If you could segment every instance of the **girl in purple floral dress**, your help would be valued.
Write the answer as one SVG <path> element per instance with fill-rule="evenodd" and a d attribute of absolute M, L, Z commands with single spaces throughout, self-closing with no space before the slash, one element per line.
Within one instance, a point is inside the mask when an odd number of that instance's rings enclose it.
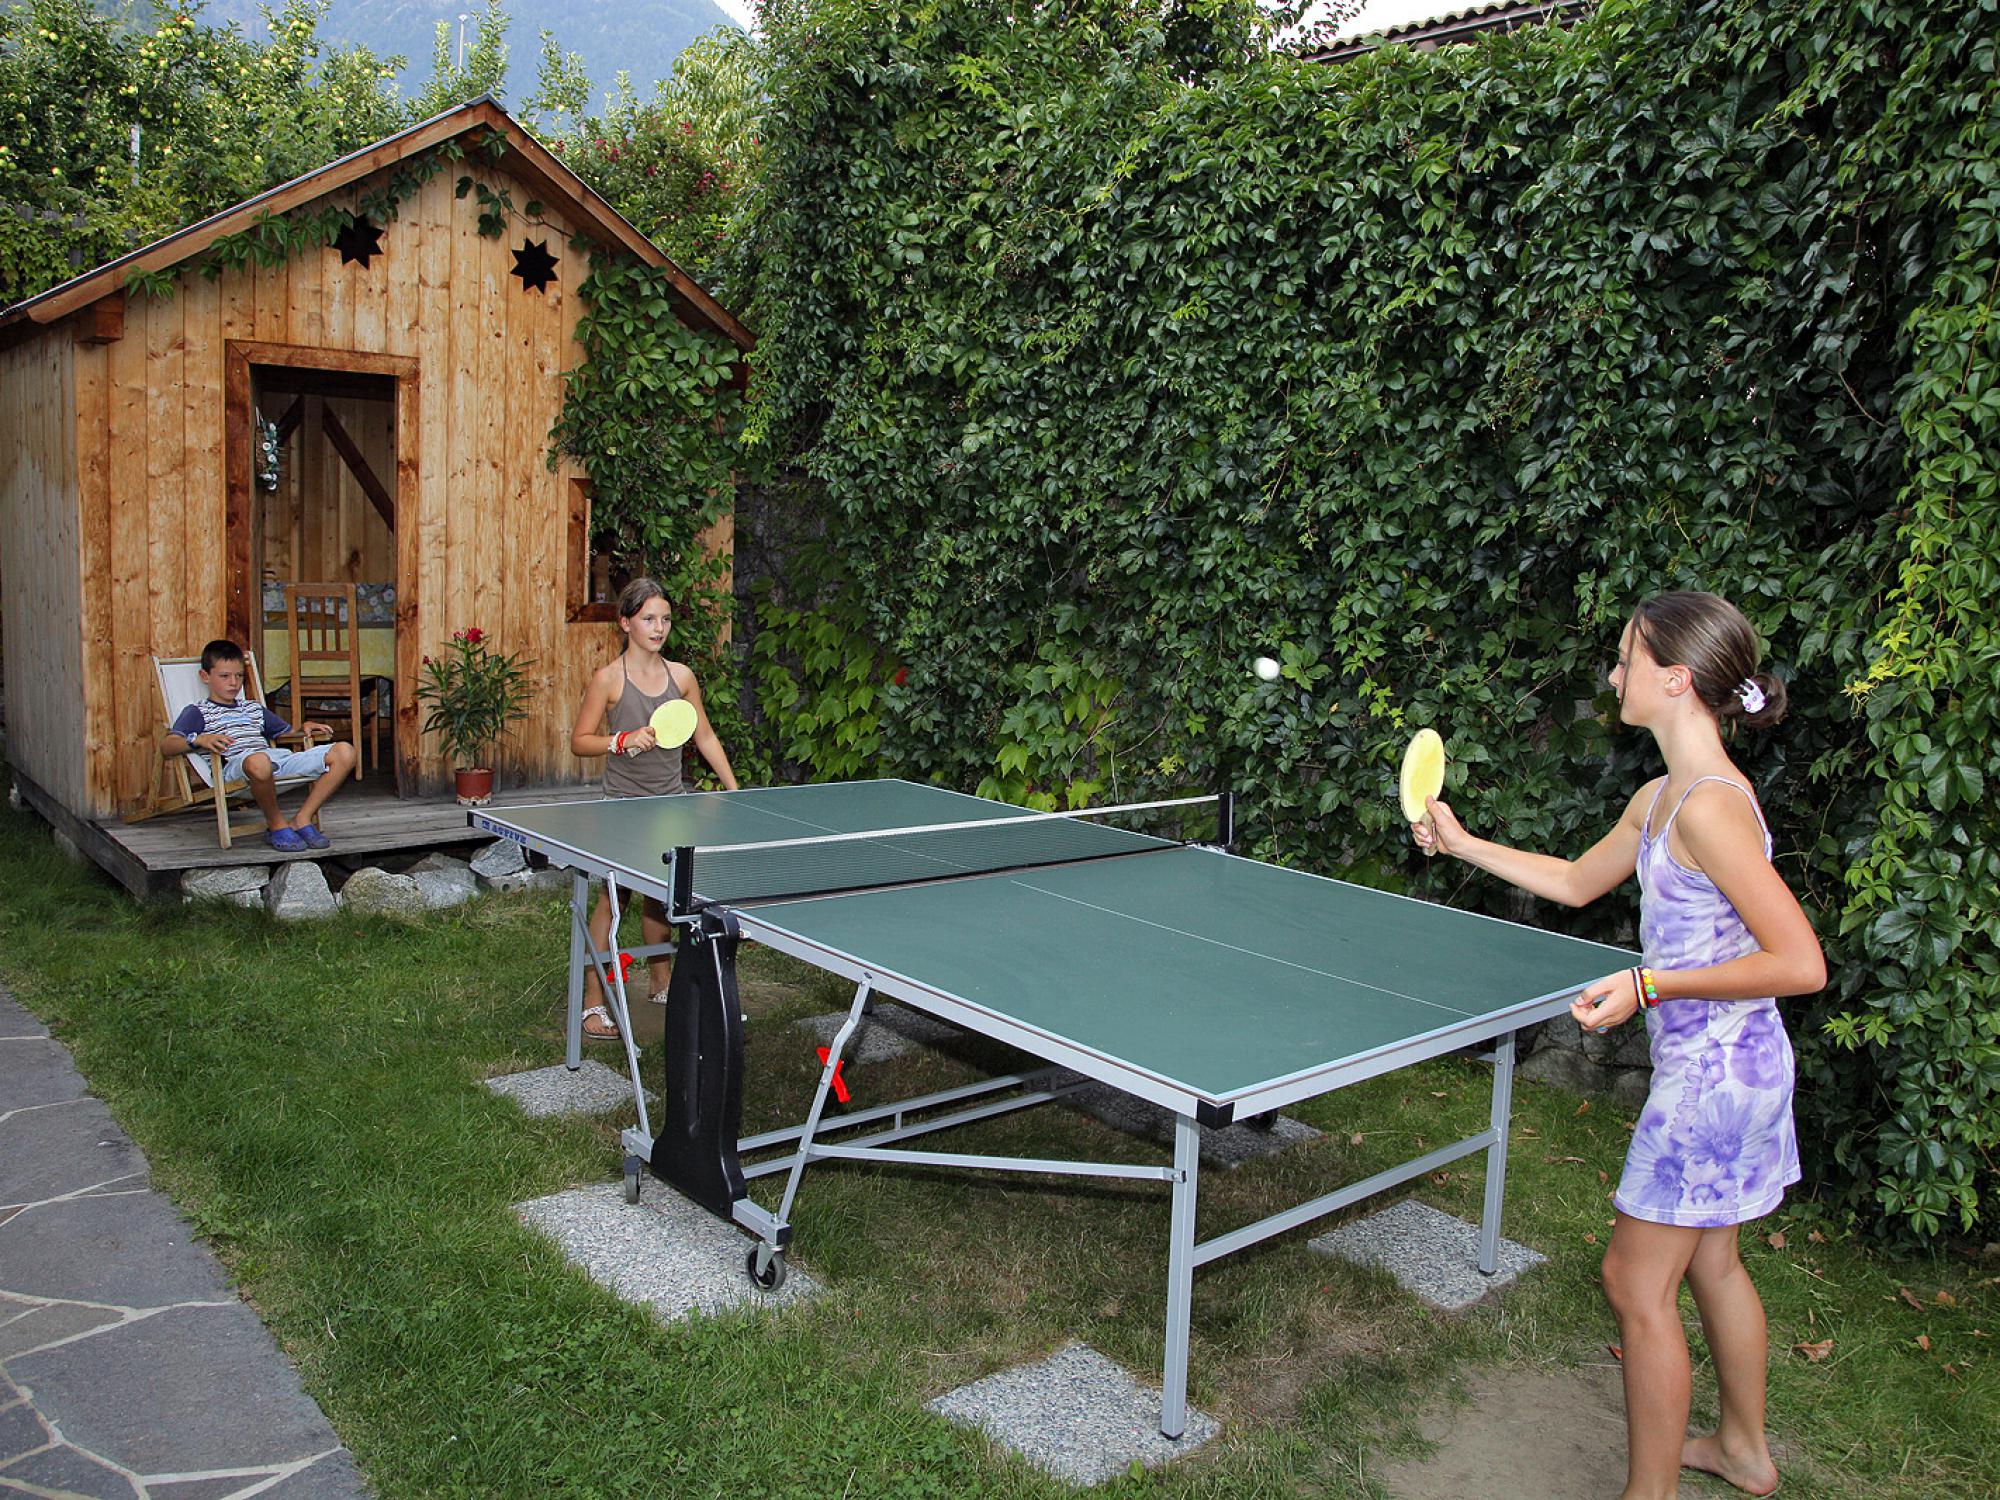
<path fill-rule="evenodd" d="M 1585 987 L 1571 1008 L 1578 1023 L 1601 1033 L 1645 1011 L 1654 1074 L 1614 1201 L 1617 1214 L 1602 1280 L 1621 1329 L 1628 1426 L 1628 1478 L 1622 1500 L 1657 1500 L 1675 1495 L 1682 1466 L 1713 1472 L 1749 1494 L 1768 1495 L 1779 1483 L 1764 1431 L 1766 1331 L 1762 1304 L 1737 1253 L 1738 1225 L 1770 1213 L 1800 1173 L 1791 1105 L 1795 1063 L 1775 997 L 1810 993 L 1825 984 L 1824 958 L 1809 922 L 1771 863 L 1771 840 L 1753 791 L 1724 748 L 1722 723 L 1760 729 L 1776 724 L 1786 709 L 1783 683 L 1758 671 L 1759 643 L 1740 611 L 1715 595 L 1676 591 L 1642 603 L 1624 630 L 1611 682 L 1619 695 L 1621 721 L 1653 733 L 1668 773 L 1638 791 L 1610 832 L 1575 861 L 1514 849 L 1469 835 L 1447 804 L 1431 801 L 1432 823 L 1413 830 L 1420 847 L 1441 849 L 1545 898 L 1580 907 L 1638 873 L 1644 967 L 1605 976 Z M 1687 1436 L 1691 1373 L 1677 1290 L 1685 1279 L 1694 1296 L 1717 1373 L 1722 1418 L 1712 1434 Z"/>

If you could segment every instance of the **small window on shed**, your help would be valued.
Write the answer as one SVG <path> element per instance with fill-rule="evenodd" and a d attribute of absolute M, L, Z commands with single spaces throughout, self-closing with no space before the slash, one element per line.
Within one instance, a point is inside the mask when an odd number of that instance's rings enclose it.
<path fill-rule="evenodd" d="M 588 479 L 571 479 L 568 618 L 572 622 L 615 622 L 617 594 L 631 578 L 631 570 L 616 558 L 614 532 L 593 530 L 591 522 L 591 491 Z"/>

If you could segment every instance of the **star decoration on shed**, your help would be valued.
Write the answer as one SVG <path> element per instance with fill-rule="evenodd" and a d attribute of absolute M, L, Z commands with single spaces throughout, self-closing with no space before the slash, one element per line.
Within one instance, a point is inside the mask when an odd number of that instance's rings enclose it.
<path fill-rule="evenodd" d="M 380 243 L 383 230 L 366 216 L 353 218 L 338 234 L 333 243 L 340 252 L 342 265 L 357 262 L 366 270 L 372 258 L 382 253 Z"/>
<path fill-rule="evenodd" d="M 520 278 L 525 289 L 542 292 L 555 278 L 558 259 L 550 254 L 545 241 L 528 242 L 525 238 L 521 246 L 513 252 L 515 264 L 512 274 Z"/>

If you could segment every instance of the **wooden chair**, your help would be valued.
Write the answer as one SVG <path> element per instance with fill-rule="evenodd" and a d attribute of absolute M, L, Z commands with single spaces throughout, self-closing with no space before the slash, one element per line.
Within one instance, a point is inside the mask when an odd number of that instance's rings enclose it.
<path fill-rule="evenodd" d="M 360 666 L 360 626 L 353 583 L 289 583 L 284 586 L 289 646 L 291 720 L 299 726 L 315 715 L 329 715 L 349 722 L 349 739 L 356 747 L 354 778 L 360 781 L 364 771 L 361 731 L 364 725 L 369 729 L 368 754 L 379 764 L 379 709 L 372 689 L 364 699 Z"/>
<path fill-rule="evenodd" d="M 232 827 L 227 806 L 230 797 L 249 794 L 247 780 L 224 778 L 222 753 L 210 751 L 162 758 L 152 803 L 124 821 L 135 822 L 196 806 L 214 805 L 219 846 L 231 848 L 233 835 L 261 830 L 262 822 Z M 200 680 L 200 657 L 153 658 L 163 718 L 162 729 L 170 728 L 184 708 L 207 697 L 208 691 Z M 260 703 L 265 701 L 255 653 L 246 652 L 245 697 Z M 279 790 L 312 782 L 313 776 L 278 777 Z M 304 743 L 304 736 L 295 732 L 280 738 Z"/>

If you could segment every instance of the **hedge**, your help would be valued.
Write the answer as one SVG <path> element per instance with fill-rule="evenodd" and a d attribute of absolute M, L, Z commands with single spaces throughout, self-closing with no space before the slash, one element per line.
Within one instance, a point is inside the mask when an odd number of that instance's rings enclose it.
<path fill-rule="evenodd" d="M 1245 5 L 935 1 L 908 15 L 859 0 L 796 0 L 768 9 L 765 165 L 739 268 L 761 344 L 749 438 L 775 464 L 800 468 L 821 534 L 753 620 L 766 756 L 934 778 L 1041 805 L 1230 783 L 1246 793 L 1254 853 L 1494 910 L 1508 899 L 1492 882 L 1416 860 L 1389 795 L 1398 748 L 1416 724 L 1446 733 L 1454 806 L 1481 832 L 1549 850 L 1580 851 L 1657 765 L 1648 737 L 1618 730 L 1603 676 L 1633 601 L 1663 587 L 1705 586 L 1740 602 L 1764 636 L 1795 708 L 1779 732 L 1735 744 L 1778 830 L 1781 864 L 1828 946 L 1833 983 L 1792 1007 L 1809 1178 L 1831 1210 L 1916 1239 L 2000 1226 L 2000 1006 L 1995 937 L 1996 558 L 2000 383 L 1993 312 L 2000 220 L 1994 4 L 1611 0 L 1574 30 L 1538 27 L 1424 54 L 1392 46 L 1331 66 L 1257 46 Z M 1548 925 L 1629 938 L 1631 891 L 1581 914 L 1537 910 Z M 1272 687 L 1247 671 L 1260 651 L 1284 662 Z"/>

